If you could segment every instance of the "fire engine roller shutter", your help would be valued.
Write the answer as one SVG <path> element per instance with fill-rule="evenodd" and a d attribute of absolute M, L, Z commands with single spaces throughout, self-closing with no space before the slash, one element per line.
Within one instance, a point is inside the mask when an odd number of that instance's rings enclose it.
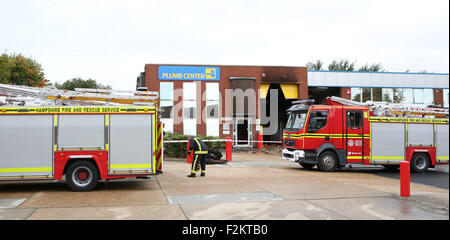
<path fill-rule="evenodd" d="M 68 150 L 73 149 L 83 149 L 87 150 L 92 149 L 101 149 L 105 147 L 104 138 L 104 133 L 105 129 L 104 125 L 105 119 L 105 115 L 86 115 L 77 114 L 73 115 L 59 115 L 58 132 L 58 149 L 64 149 Z"/>
<path fill-rule="evenodd" d="M 53 170 L 52 166 L 53 158 L 53 138 L 52 134 L 53 128 L 53 115 L 24 115 L 22 116 L 13 115 L 9 116 L 0 116 L 0 179 L 16 176 L 53 176 Z"/>
<path fill-rule="evenodd" d="M 116 115 L 110 114 L 110 134 L 109 157 L 110 165 L 109 163 L 110 172 L 137 171 L 153 171 L 153 154 L 152 150 L 153 143 L 152 139 L 153 133 L 152 123 L 153 119 L 153 115 Z"/>
<path fill-rule="evenodd" d="M 405 135 L 405 124 L 401 123 L 380 123 L 372 122 L 371 125 L 372 132 L 371 135 L 371 143 L 372 162 L 381 164 L 386 163 L 397 164 L 405 158 L 405 146 L 406 142 Z"/>
<path fill-rule="evenodd" d="M 449 125 L 447 124 L 437 124 L 435 125 L 436 129 L 436 158 L 438 163 L 448 163 L 449 161 Z"/>
<path fill-rule="evenodd" d="M 432 147 L 434 144 L 434 128 L 433 124 L 408 124 L 407 129 L 408 127 L 407 135 L 408 133 L 408 145 L 411 146 L 424 146 Z"/>

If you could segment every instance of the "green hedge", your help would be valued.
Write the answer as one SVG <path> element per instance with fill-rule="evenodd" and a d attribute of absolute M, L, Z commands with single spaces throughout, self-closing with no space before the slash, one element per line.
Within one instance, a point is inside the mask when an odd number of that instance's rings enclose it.
<path fill-rule="evenodd" d="M 187 143 L 165 143 L 164 146 L 164 157 L 181 158 L 185 158 L 186 156 L 186 151 Z M 164 136 L 164 140 L 187 140 L 188 135 L 165 133 Z M 205 142 L 205 143 L 208 147 L 208 149 L 214 149 L 225 150 L 226 144 L 225 142 Z M 203 140 L 212 139 L 217 139 L 217 137 L 195 136 Z"/>

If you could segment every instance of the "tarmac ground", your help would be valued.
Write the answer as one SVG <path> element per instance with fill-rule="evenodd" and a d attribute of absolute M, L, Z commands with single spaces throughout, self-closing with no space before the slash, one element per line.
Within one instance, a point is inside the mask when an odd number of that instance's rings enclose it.
<path fill-rule="evenodd" d="M 386 220 L 407 219 L 418 219 L 449 220 L 448 166 L 441 166 L 424 174 L 411 174 L 411 198 L 399 198 L 400 184 L 398 171 L 389 171 L 377 166 L 348 166 L 339 171 L 330 173 L 321 172 L 317 169 L 307 170 L 297 164 L 281 160 L 280 155 L 261 152 L 235 152 L 231 163 L 207 165 L 207 177 L 186 178 L 190 166 L 182 161 L 164 161 L 164 174 L 158 175 L 149 180 L 128 179 L 99 183 L 95 190 L 90 192 L 72 192 L 63 182 L 51 183 L 28 182 L 24 183 L 0 183 L 0 220 L 12 219 L 43 220 L 143 220 L 226 220 L 291 219 L 295 220 L 324 219 L 355 219 L 359 220 L 380 219 Z"/>

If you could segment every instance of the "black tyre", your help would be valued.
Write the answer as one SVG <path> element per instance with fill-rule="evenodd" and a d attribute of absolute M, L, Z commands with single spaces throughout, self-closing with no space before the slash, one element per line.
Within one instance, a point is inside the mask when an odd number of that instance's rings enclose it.
<path fill-rule="evenodd" d="M 301 163 L 299 163 L 303 168 L 308 169 L 312 169 L 315 165 L 315 164 Z"/>
<path fill-rule="evenodd" d="M 98 173 L 97 168 L 92 162 L 85 160 L 81 160 L 75 162 L 71 164 L 67 170 L 66 177 L 66 182 L 69 187 L 74 191 L 79 191 L 77 192 L 86 191 L 90 191 L 95 188 L 98 182 L 99 177 Z"/>
<path fill-rule="evenodd" d="M 336 170 L 338 167 L 338 159 L 336 155 L 333 151 L 324 151 L 324 152 L 320 154 L 318 161 L 318 167 L 321 171 L 330 172 L 336 171 Z"/>
<path fill-rule="evenodd" d="M 414 156 L 412 157 L 410 165 L 411 165 L 411 169 L 413 172 L 420 173 L 424 172 L 429 168 L 430 164 L 430 160 L 427 154 L 423 153 L 417 153 L 419 154 L 414 154 Z"/>

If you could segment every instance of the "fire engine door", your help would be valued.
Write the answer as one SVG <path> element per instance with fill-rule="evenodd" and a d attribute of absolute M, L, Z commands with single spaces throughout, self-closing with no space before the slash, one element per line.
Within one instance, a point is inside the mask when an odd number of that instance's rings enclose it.
<path fill-rule="evenodd" d="M 347 163 L 363 163 L 364 155 L 364 125 L 363 110 L 346 110 L 346 126 L 345 133 L 347 157 Z"/>

